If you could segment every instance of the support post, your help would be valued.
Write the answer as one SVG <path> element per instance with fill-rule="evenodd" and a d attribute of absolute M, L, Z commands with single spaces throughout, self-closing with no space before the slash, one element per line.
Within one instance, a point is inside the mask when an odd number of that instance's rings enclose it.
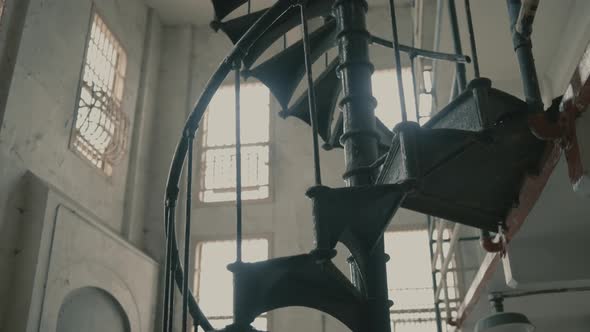
<path fill-rule="evenodd" d="M 458 22 L 457 14 L 456 9 L 455 0 L 448 0 L 448 5 L 450 22 L 453 41 L 454 49 L 455 54 L 462 54 L 462 50 L 461 37 Z M 465 64 L 461 63 L 456 63 L 456 82 L 458 90 L 457 92 L 460 93 L 464 90 L 467 84 L 466 79 L 466 69 Z"/>
<path fill-rule="evenodd" d="M 543 106 L 539 83 L 532 50 L 531 34 L 532 32 L 532 18 L 522 23 L 521 31 L 517 31 L 516 27 L 522 4 L 520 0 L 507 0 L 508 11 L 513 44 L 516 54 L 520 69 L 525 98 L 531 112 L 543 112 Z"/>
<path fill-rule="evenodd" d="M 369 166 L 377 160 L 377 142 L 378 138 L 375 131 L 376 124 L 374 110 L 376 103 L 372 95 L 371 75 L 374 69 L 369 60 L 368 48 L 370 36 L 366 28 L 366 13 L 368 5 L 365 0 L 336 0 L 334 4 L 334 11 L 338 26 L 338 33 L 337 37 L 340 63 L 338 71 L 342 86 L 343 96 L 341 103 L 344 116 L 344 126 L 341 141 L 344 146 L 346 168 L 345 179 L 348 186 L 368 185 L 373 184 L 376 178 L 376 171 Z M 367 330 L 374 332 L 390 332 L 389 304 L 386 271 L 386 257 L 382 237 L 371 251 L 366 253 L 367 266 L 366 271 L 366 294 L 369 300 L 367 309 L 369 326 Z"/>

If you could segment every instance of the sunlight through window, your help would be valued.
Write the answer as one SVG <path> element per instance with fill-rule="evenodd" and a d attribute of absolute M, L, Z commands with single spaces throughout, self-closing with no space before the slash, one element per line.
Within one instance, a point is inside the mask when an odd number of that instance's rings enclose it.
<path fill-rule="evenodd" d="M 389 297 L 395 303 L 391 310 L 392 332 L 424 332 L 436 330 L 436 319 L 434 305 L 434 294 L 432 283 L 431 261 L 428 246 L 428 235 L 427 230 L 417 230 L 415 231 L 406 231 L 388 232 L 384 234 L 386 252 L 391 258 L 387 266 L 387 273 L 389 293 Z"/>
<path fill-rule="evenodd" d="M 394 70 L 381 70 L 374 73 L 372 77 L 373 94 L 378 103 L 375 114 L 387 128 L 391 129 L 401 122 L 401 107 L 398 89 L 396 74 Z M 403 83 L 407 114 L 409 121 L 416 121 L 416 109 L 414 91 L 412 77 L 412 71 L 408 68 L 403 68 L 402 73 Z M 430 113 L 432 106 L 432 96 L 427 93 L 420 93 L 419 97 L 420 99 L 420 124 L 423 124 L 427 119 Z M 428 80 L 425 84 L 431 84 Z"/>
<path fill-rule="evenodd" d="M 76 118 L 70 143 L 72 148 L 95 166 L 103 170 L 107 175 L 111 175 L 113 164 L 121 158 L 127 148 L 128 120 L 121 108 L 124 86 L 124 80 L 126 69 L 126 55 L 119 43 L 99 16 L 95 13 L 88 41 L 84 68 L 76 114 Z"/>
<path fill-rule="evenodd" d="M 220 88 L 210 103 L 205 121 L 201 162 L 201 188 L 199 196 L 201 201 L 206 202 L 234 201 L 236 196 L 235 145 L 235 97 L 233 84 Z M 263 199 L 269 197 L 269 103 L 270 97 L 268 89 L 263 84 L 242 84 L 241 93 L 242 189 L 242 198 L 248 200 Z"/>
<path fill-rule="evenodd" d="M 212 241 L 199 244 L 197 248 L 195 267 L 195 288 L 198 303 L 207 315 L 212 325 L 219 329 L 233 323 L 233 274 L 227 270 L 227 265 L 235 262 L 236 241 Z M 268 260 L 268 241 L 264 239 L 244 239 L 242 245 L 243 262 L 251 262 Z M 267 316 L 263 315 L 256 319 L 252 325 L 258 330 L 267 331 Z"/>

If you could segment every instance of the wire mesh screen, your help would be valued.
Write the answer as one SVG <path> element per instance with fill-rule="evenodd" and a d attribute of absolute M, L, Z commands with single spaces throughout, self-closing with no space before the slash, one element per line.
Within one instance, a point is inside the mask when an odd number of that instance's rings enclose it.
<path fill-rule="evenodd" d="M 80 94 L 77 108 L 75 125 L 71 140 L 71 147 L 95 166 L 101 169 L 108 175 L 112 175 L 112 167 L 125 153 L 127 145 L 129 126 L 128 118 L 121 108 L 126 67 L 126 54 L 118 42 L 99 15 L 95 14 L 93 20 L 91 31 L 88 40 L 83 76 L 80 86 Z"/>

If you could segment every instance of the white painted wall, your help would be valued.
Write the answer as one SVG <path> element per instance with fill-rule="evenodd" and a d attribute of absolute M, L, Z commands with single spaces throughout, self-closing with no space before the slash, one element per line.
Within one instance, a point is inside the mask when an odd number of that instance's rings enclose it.
<path fill-rule="evenodd" d="M 45 210 L 48 194 L 30 190 L 28 173 L 32 172 L 42 182 L 76 201 L 70 207 L 78 212 L 85 210 L 94 216 L 94 221 L 138 245 L 143 241 L 143 219 L 145 184 L 149 182 L 145 159 L 151 148 L 145 136 L 151 131 L 160 52 L 159 43 L 160 23 L 156 13 L 148 14 L 148 9 L 142 0 L 121 1 L 117 0 L 80 1 L 76 0 L 31 0 L 23 30 L 11 32 L 22 34 L 12 82 L 7 92 L 6 107 L 0 131 L 0 274 L 0 331 L 24 331 L 28 320 L 27 315 L 40 312 L 35 308 L 42 295 L 33 286 L 38 277 L 36 269 L 47 262 L 39 257 L 42 237 L 41 228 L 54 220 L 37 214 Z M 131 150 L 115 168 L 112 177 L 107 177 L 67 148 L 73 122 L 79 83 L 93 6 L 104 19 L 127 53 L 128 66 L 122 106 L 135 130 L 135 135 L 129 138 Z M 144 302 L 150 307 L 157 294 L 148 288 L 157 285 L 158 279 L 156 274 L 142 286 L 148 295 Z M 146 322 L 153 321 L 153 307 L 141 319 Z M 134 262 L 130 259 L 125 266 L 132 269 Z M 87 249 L 98 250 L 89 243 Z M 151 325 L 144 325 L 145 330 L 151 329 Z"/>

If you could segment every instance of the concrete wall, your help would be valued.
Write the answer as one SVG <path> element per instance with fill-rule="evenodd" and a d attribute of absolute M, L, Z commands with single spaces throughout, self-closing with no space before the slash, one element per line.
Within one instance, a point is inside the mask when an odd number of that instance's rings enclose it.
<path fill-rule="evenodd" d="M 67 197 L 57 189 L 46 183 L 31 173 L 26 173 L 21 184 L 24 198 L 20 220 L 23 224 L 16 237 L 22 247 L 17 260 L 11 269 L 14 273 L 14 278 L 4 297 L 9 304 L 5 308 L 0 330 L 5 331 L 55 331 L 61 306 L 71 293 L 86 287 L 98 288 L 112 296 L 121 306 L 128 318 L 131 331 L 150 331 L 154 329 L 159 269 L 158 264 L 149 258 L 101 223 L 96 216 Z"/>
<path fill-rule="evenodd" d="M 85 209 L 95 217 L 96 222 L 138 245 L 144 240 L 142 232 L 145 184 L 149 179 L 145 166 L 150 147 L 147 137 L 152 128 L 160 51 L 159 36 L 161 27 L 157 14 L 148 10 L 143 1 L 91 0 L 31 0 L 24 12 L 13 13 L 14 0 L 9 0 L 10 9 L 5 15 L 23 15 L 22 29 L 9 31 L 20 36 L 20 44 L 4 44 L 3 54 L 14 54 L 14 75 L 2 82 L 10 82 L 9 89 L 2 92 L 7 96 L 2 101 L 3 108 L 0 135 L 0 257 L 0 330 L 23 331 L 28 320 L 26 316 L 42 294 L 31 292 L 38 262 L 40 233 L 35 230 L 46 220 L 33 215 L 29 208 L 44 209 L 46 195 L 30 193 L 26 173 L 32 172 L 43 182 L 75 200 L 74 210 Z M 115 166 L 112 177 L 107 177 L 69 149 L 68 145 L 72 127 L 87 38 L 93 9 L 100 14 L 124 48 L 128 60 L 122 107 L 130 120 L 130 149 L 121 162 Z M 1 30 L 11 17 L 5 16 Z M 150 320 L 153 313 L 149 313 L 143 320 Z M 22 319 L 16 325 L 12 325 L 16 318 Z M 27 290 L 21 293 L 13 293 L 18 289 Z M 156 277 L 150 281 L 154 286 L 157 281 Z"/>

